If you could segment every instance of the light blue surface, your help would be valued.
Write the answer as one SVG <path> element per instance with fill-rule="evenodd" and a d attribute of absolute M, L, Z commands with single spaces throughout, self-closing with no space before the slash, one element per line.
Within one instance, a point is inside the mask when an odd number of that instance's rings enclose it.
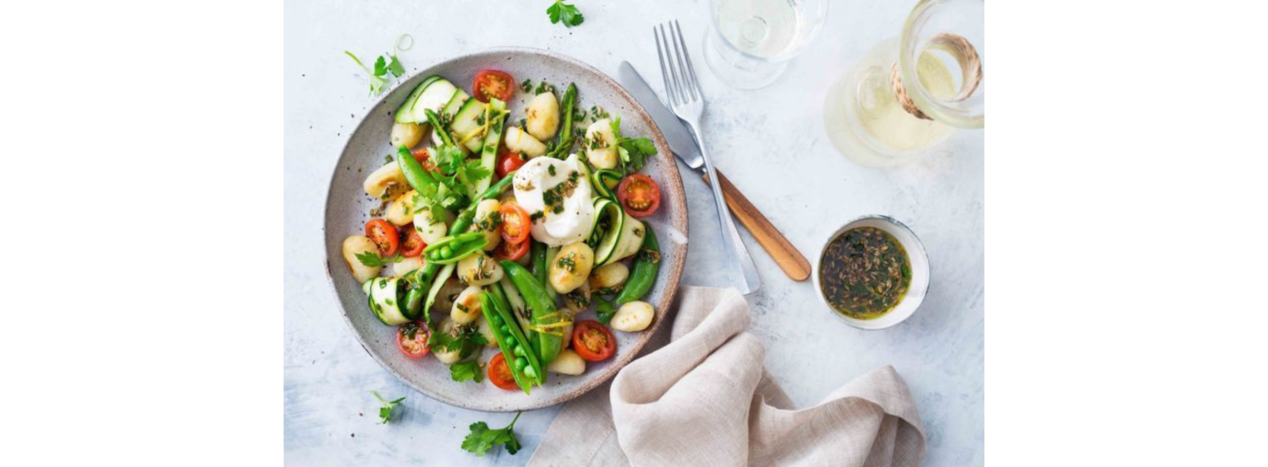
<path fill-rule="evenodd" d="M 768 347 L 765 365 L 799 405 L 810 405 L 858 375 L 890 363 L 907 379 L 928 433 L 927 465 L 978 465 L 984 461 L 983 131 L 959 133 L 938 153 L 901 170 L 879 171 L 854 166 L 834 151 L 822 127 L 822 102 L 829 84 L 878 41 L 896 35 L 913 1 L 833 2 L 825 31 L 772 87 L 755 91 L 737 91 L 722 87 L 697 58 L 709 105 L 705 118 L 705 137 L 720 168 L 813 261 L 826 237 L 842 223 L 864 214 L 888 214 L 911 226 L 927 247 L 933 271 L 932 286 L 922 308 L 904 324 L 882 331 L 862 331 L 849 327 L 819 303 L 810 282 L 792 283 L 745 231 L 743 235 L 763 278 L 762 291 L 748 297 L 754 313 L 753 331 Z M 618 2 L 574 1 L 587 17 L 584 25 L 569 30 L 549 23 L 544 11 L 550 0 L 486 2 L 479 29 L 453 19 L 472 16 L 472 4 L 459 2 L 407 2 L 391 8 L 352 1 L 287 1 L 285 31 L 285 451 L 289 465 L 390 465 L 521 464 L 527 461 L 558 409 L 524 413 L 516 428 L 525 450 L 513 457 L 499 451 L 479 459 L 458 448 L 469 424 L 483 420 L 496 427 L 507 424 L 513 415 L 474 412 L 435 403 L 395 380 L 361 349 L 340 316 L 323 272 L 321 230 L 326 183 L 349 131 L 372 103 L 361 72 L 342 52 L 349 49 L 366 61 L 390 49 L 397 34 L 411 33 L 416 46 L 399 56 L 409 70 L 420 69 L 441 58 L 494 46 L 516 45 L 551 49 L 578 58 L 613 76 L 621 60 L 628 60 L 660 89 L 651 25 L 679 18 L 696 58 L 707 19 L 707 2 L 668 1 Z M 681 163 L 691 214 L 690 257 L 682 283 L 694 285 L 723 285 L 717 227 L 707 187 Z M 378 425 L 373 389 L 388 397 L 407 396 L 390 426 Z"/>

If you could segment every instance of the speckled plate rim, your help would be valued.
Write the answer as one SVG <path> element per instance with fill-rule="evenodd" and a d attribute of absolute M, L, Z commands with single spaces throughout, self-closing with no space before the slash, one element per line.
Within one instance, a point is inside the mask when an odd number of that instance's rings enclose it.
<path fill-rule="evenodd" d="M 657 311 L 649 328 L 643 331 L 631 349 L 618 349 L 618 359 L 603 372 L 581 383 L 577 388 L 549 399 L 540 399 L 526 394 L 526 404 L 512 407 L 492 408 L 470 404 L 468 400 L 457 400 L 431 393 L 416 382 L 397 372 L 375 352 L 370 350 L 366 341 L 354 324 L 339 295 L 331 270 L 329 248 L 324 241 L 330 202 L 334 195 L 334 179 L 348 152 L 354 138 L 376 113 L 368 112 L 359 118 L 358 125 L 348 134 L 328 177 L 326 198 L 323 207 L 323 222 L 321 227 L 323 263 L 329 289 L 339 307 L 341 316 L 363 350 L 381 366 L 396 378 L 425 396 L 452 406 L 487 412 L 505 412 L 533 410 L 554 406 L 574 399 L 605 383 L 638 355 L 660 328 L 675 298 L 687 255 L 688 242 L 673 244 L 679 260 L 667 269 L 661 264 L 658 280 L 667 280 L 664 295 L 655 307 Z M 572 57 L 548 50 L 524 47 L 499 47 L 460 55 L 436 61 L 430 66 L 401 79 L 368 108 L 374 109 L 420 75 L 431 74 L 434 70 L 455 62 L 472 59 L 478 56 L 497 53 L 534 54 L 565 62 L 589 72 L 608 87 L 607 92 L 615 93 L 630 103 L 635 115 L 648 126 L 660 156 L 666 157 L 669 177 L 661 183 L 669 183 L 668 192 L 674 199 L 669 201 L 679 206 L 681 215 L 669 219 L 669 223 L 681 232 L 684 238 L 689 237 L 689 223 L 685 192 L 676 161 L 658 126 L 637 100 L 608 75 L 593 67 Z"/>

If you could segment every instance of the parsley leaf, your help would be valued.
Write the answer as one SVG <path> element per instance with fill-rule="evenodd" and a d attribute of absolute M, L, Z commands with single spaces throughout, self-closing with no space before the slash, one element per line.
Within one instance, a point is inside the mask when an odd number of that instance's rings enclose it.
<path fill-rule="evenodd" d="M 386 70 L 396 77 L 399 77 L 405 74 L 405 70 L 403 66 L 395 54 L 390 56 L 390 60 L 387 65 Z"/>
<path fill-rule="evenodd" d="M 584 17 L 577 7 L 559 0 L 556 0 L 547 10 L 548 15 L 552 24 L 557 24 L 562 22 L 564 26 L 569 28 L 577 26 L 584 22 Z"/>
<path fill-rule="evenodd" d="M 473 354 L 477 350 L 488 344 L 487 339 L 473 326 L 457 326 L 450 332 L 442 332 L 433 328 L 428 345 L 431 350 L 437 352 L 457 352 L 460 359 L 464 359 Z"/>
<path fill-rule="evenodd" d="M 507 427 L 492 431 L 485 422 L 481 421 L 470 425 L 470 432 L 464 440 L 461 446 L 464 450 L 474 453 L 478 456 L 482 456 L 488 451 L 501 443 L 509 454 L 514 455 L 522 448 L 512 429 L 522 413 L 518 412 L 516 416 Z"/>
<path fill-rule="evenodd" d="M 405 396 L 391 401 L 384 400 L 376 391 L 372 391 L 372 394 L 384 405 L 380 409 L 379 414 L 382 424 L 386 424 L 389 422 L 393 408 L 402 401 L 405 400 Z"/>
<path fill-rule="evenodd" d="M 469 380 L 478 383 L 483 381 L 484 374 L 481 368 L 479 361 L 475 360 L 455 363 L 450 366 L 451 380 L 460 382 Z"/>
<path fill-rule="evenodd" d="M 383 258 L 373 251 L 367 251 L 369 252 L 360 253 L 355 255 L 359 262 L 360 262 L 367 267 L 380 267 L 386 264 L 398 263 L 404 259 L 400 256 L 394 256 L 387 258 Z"/>
<path fill-rule="evenodd" d="M 374 71 L 374 75 L 380 77 L 385 76 L 387 72 L 386 61 L 385 57 L 379 56 L 375 62 Z"/>
<path fill-rule="evenodd" d="M 650 139 L 646 138 L 627 138 L 623 137 L 620 131 L 620 117 L 616 117 L 611 123 L 612 132 L 616 137 L 618 149 L 622 164 L 625 168 L 626 173 L 632 173 L 640 171 L 645 165 L 647 156 L 658 154 L 657 149 Z"/>
<path fill-rule="evenodd" d="M 345 51 L 345 54 L 352 58 L 356 64 L 360 67 L 369 75 L 370 84 L 370 91 L 374 96 L 382 93 L 386 80 L 382 77 L 382 73 L 376 73 L 368 68 L 353 54 L 349 51 Z"/>

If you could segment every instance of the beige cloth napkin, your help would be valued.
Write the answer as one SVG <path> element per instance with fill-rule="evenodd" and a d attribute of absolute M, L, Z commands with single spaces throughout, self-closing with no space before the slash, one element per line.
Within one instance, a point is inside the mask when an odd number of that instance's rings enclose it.
<path fill-rule="evenodd" d="M 763 369 L 764 346 L 747 331 L 751 316 L 743 296 L 733 289 L 682 287 L 678 303 L 678 315 L 673 325 L 669 344 L 628 364 L 611 382 L 567 404 L 550 427 L 529 465 L 654 465 L 703 466 L 778 465 L 917 466 L 925 454 L 925 440 L 922 423 L 903 379 L 889 366 L 868 373 L 839 388 L 813 408 L 793 409 L 789 398 Z"/>

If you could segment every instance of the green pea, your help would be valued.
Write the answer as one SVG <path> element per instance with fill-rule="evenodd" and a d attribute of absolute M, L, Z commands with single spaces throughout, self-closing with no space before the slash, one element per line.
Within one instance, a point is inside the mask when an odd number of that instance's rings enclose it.
<path fill-rule="evenodd" d="M 523 356 L 515 358 L 514 366 L 517 371 L 524 371 L 528 364 L 527 359 Z"/>
<path fill-rule="evenodd" d="M 450 258 L 453 254 L 453 250 L 447 245 L 442 247 L 442 248 L 438 250 L 438 255 L 440 259 Z"/>
<path fill-rule="evenodd" d="M 537 373 L 534 368 L 530 366 L 530 367 L 523 368 L 522 371 L 525 375 L 531 378 L 535 378 L 537 377 Z"/>
<path fill-rule="evenodd" d="M 514 350 L 513 351 L 514 355 L 521 357 L 526 357 L 526 351 L 524 350 L 522 346 L 517 346 L 512 349 Z"/>
<path fill-rule="evenodd" d="M 500 327 L 503 323 L 501 317 L 495 314 L 491 316 L 491 320 L 493 325 Z M 505 332 L 509 332 L 509 328 L 502 331 Z"/>

